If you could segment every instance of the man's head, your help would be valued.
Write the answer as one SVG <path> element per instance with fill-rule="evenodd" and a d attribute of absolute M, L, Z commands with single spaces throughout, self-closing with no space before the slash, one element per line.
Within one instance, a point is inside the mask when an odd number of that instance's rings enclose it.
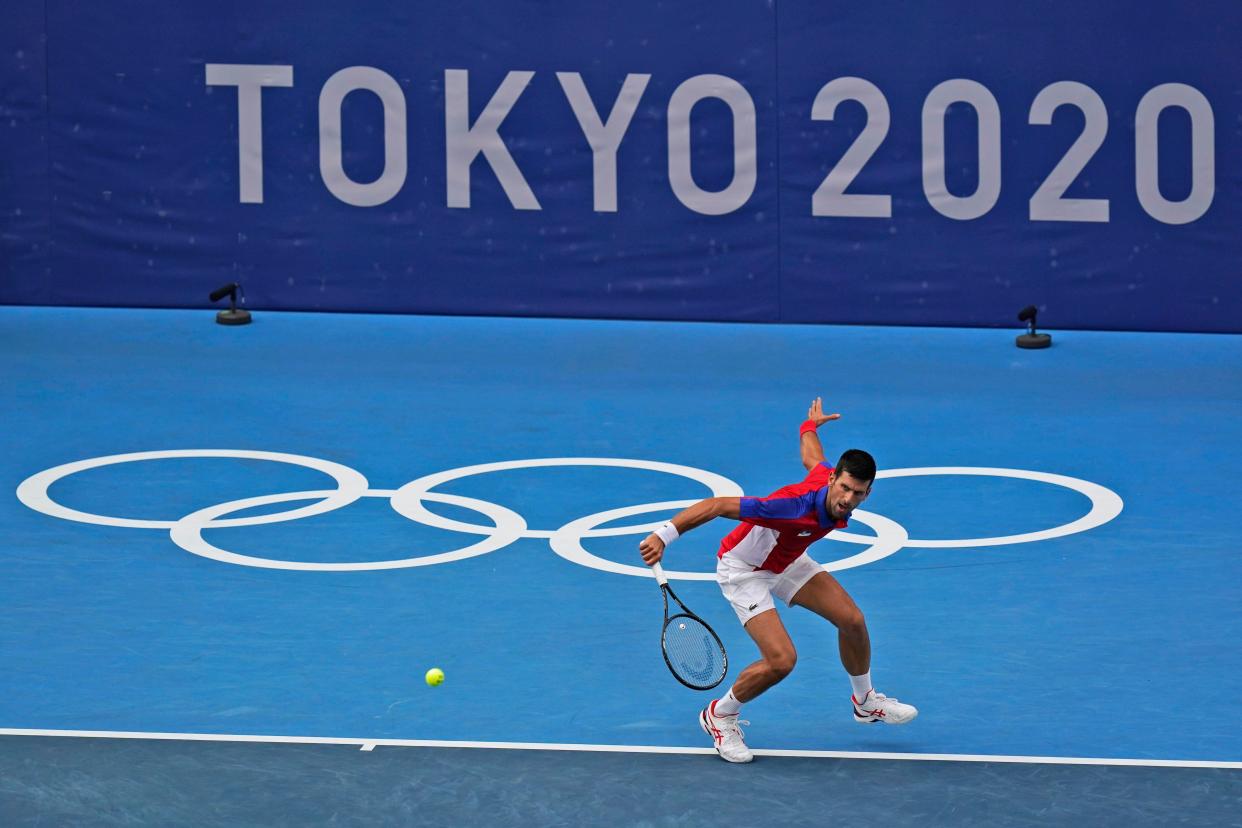
<path fill-rule="evenodd" d="M 829 515 L 833 520 L 845 519 L 870 494 L 871 486 L 876 474 L 876 463 L 868 452 L 857 449 L 850 449 L 843 454 L 836 465 L 830 481 L 826 504 Z"/>

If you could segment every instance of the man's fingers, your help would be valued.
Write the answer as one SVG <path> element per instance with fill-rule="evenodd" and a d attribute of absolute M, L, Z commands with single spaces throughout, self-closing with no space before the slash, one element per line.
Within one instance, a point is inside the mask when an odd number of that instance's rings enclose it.
<path fill-rule="evenodd" d="M 661 559 L 663 547 L 659 541 L 658 537 L 653 534 L 646 537 L 639 545 L 640 554 L 645 564 L 650 566 L 656 563 Z"/>

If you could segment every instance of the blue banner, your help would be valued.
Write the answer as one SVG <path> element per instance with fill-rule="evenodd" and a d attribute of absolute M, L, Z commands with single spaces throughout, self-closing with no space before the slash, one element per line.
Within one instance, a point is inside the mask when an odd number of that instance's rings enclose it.
<path fill-rule="evenodd" d="M 53 301 L 48 273 L 50 232 L 48 169 L 49 163 L 47 112 L 45 20 L 43 0 L 10 0 L 5 6 L 4 25 L 0 26 L 0 302 L 44 303 Z"/>
<path fill-rule="evenodd" d="M 1037 304 L 1048 327 L 1236 331 L 1239 205 L 1238 140 L 1242 123 L 1242 61 L 1230 34 L 1242 30 L 1242 6 L 1221 0 L 1199 4 L 1044 1 L 1017 9 L 950 0 L 939 4 L 787 2 L 482 3 L 148 4 L 124 0 L 102 6 L 22 0 L 0 44 L 0 78 L 8 127 L 0 141 L 0 302 L 196 308 L 221 282 L 241 281 L 251 308 L 670 319 L 949 325 L 1012 325 L 1019 306 Z"/>
<path fill-rule="evenodd" d="M 993 325 L 1031 301 L 1045 307 L 1044 322 L 1062 327 L 1224 331 L 1242 330 L 1230 307 L 1242 298 L 1242 284 L 1232 275 L 1240 249 L 1238 140 L 1242 132 L 1242 62 L 1234 34 L 1242 27 L 1242 5 L 1235 3 L 1128 2 L 985 4 L 955 0 L 937 3 L 828 4 L 803 1 L 780 4 L 782 315 L 788 321 Z M 824 185 L 834 174 L 848 181 L 843 196 Z"/>

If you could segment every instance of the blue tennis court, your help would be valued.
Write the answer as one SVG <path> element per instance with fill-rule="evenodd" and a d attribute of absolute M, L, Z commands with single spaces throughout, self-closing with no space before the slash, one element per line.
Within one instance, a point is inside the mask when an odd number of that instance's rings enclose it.
<path fill-rule="evenodd" d="M 1059 332 L 1050 351 L 1016 350 L 1010 331 L 263 313 L 247 329 L 216 326 L 209 311 L 0 308 L 5 550 L 1 563 L 0 797 L 14 824 L 149 821 L 271 825 L 340 806 L 361 823 L 432 818 L 524 824 L 714 824 L 700 785 L 780 782 L 733 813 L 807 820 L 789 800 L 830 792 L 843 809 L 895 823 L 1038 824 L 1073 818 L 1101 824 L 1238 824 L 1242 810 L 1242 600 L 1233 470 L 1242 465 L 1242 340 L 1232 335 Z M 832 627 L 801 610 L 781 610 L 801 655 L 794 674 L 744 710 L 756 764 L 732 768 L 715 757 L 695 718 L 712 693 L 692 693 L 671 679 L 659 654 L 660 594 L 635 552 L 642 535 L 685 502 L 716 494 L 763 494 L 800 477 L 797 428 L 814 395 L 844 418 L 820 429 L 829 458 L 856 446 L 875 454 L 882 474 L 843 541 L 831 536 L 811 549 L 856 598 L 871 627 L 876 688 L 919 706 L 920 718 L 904 728 L 854 725 Z M 689 533 L 665 558 L 679 595 L 722 634 L 734 674 L 757 654 L 710 577 L 724 519 Z M 437 689 L 421 679 L 435 665 L 448 677 Z M 654 777 L 661 796 L 641 793 Z"/>

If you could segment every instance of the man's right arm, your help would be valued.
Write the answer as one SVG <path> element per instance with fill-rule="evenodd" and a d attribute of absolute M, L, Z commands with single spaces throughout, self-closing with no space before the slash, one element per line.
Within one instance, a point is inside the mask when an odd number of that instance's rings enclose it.
<path fill-rule="evenodd" d="M 681 535 L 717 517 L 724 517 L 739 520 L 741 516 L 741 497 L 714 497 L 702 500 L 683 510 L 673 517 L 671 521 L 652 533 L 639 544 L 640 553 L 645 563 L 649 566 L 660 561 L 667 544 Z"/>

